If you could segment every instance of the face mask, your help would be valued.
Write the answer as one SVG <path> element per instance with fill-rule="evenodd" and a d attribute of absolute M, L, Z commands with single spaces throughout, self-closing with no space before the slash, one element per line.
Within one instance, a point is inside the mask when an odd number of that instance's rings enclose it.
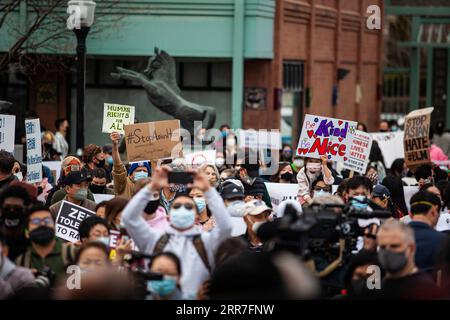
<path fill-rule="evenodd" d="M 88 190 L 86 189 L 79 189 L 74 196 L 74 198 L 78 200 L 82 200 L 86 199 L 88 194 Z"/>
<path fill-rule="evenodd" d="M 166 297 L 172 294 L 176 289 L 176 279 L 172 277 L 169 277 L 165 276 L 163 280 L 153 280 L 148 282 L 148 289 L 149 291 L 154 293 L 161 297 Z"/>
<path fill-rule="evenodd" d="M 183 206 L 179 207 L 181 208 L 175 209 L 171 209 L 169 214 L 171 223 L 171 225 L 177 228 L 182 229 L 186 229 L 190 227 L 194 224 L 195 220 L 195 212 L 192 208 L 191 210 L 187 209 Z"/>
<path fill-rule="evenodd" d="M 244 213 L 244 209 L 245 203 L 243 200 L 232 201 L 227 207 L 227 210 L 231 217 L 243 217 Z"/>
<path fill-rule="evenodd" d="M 314 197 L 321 197 L 329 195 L 331 195 L 331 193 L 323 190 L 319 190 L 321 191 L 314 191 Z"/>
<path fill-rule="evenodd" d="M 260 222 L 262 221 L 258 222 L 255 222 L 252 227 L 252 230 L 256 235 L 257 231 L 261 225 L 265 223 L 265 221 Z"/>
<path fill-rule="evenodd" d="M 352 197 L 355 198 L 351 200 L 351 206 L 355 208 L 357 210 L 366 210 L 368 206 L 368 203 L 361 203 L 366 201 L 366 197 L 361 195 L 360 195 Z M 360 201 L 362 202 L 359 202 Z"/>
<path fill-rule="evenodd" d="M 283 173 L 280 177 L 282 180 L 287 181 L 291 181 L 291 180 L 293 176 L 294 175 L 290 172 L 287 172 Z"/>
<path fill-rule="evenodd" d="M 144 209 L 144 212 L 147 214 L 151 214 L 155 213 L 159 205 L 159 200 L 155 200 L 153 201 L 149 201 Z"/>
<path fill-rule="evenodd" d="M 321 164 L 319 163 L 307 163 L 306 166 L 307 170 L 312 173 L 316 173 L 320 171 L 321 169 Z"/>
<path fill-rule="evenodd" d="M 285 158 L 291 158 L 292 156 L 292 151 L 288 150 L 284 151 L 282 153 Z"/>
<path fill-rule="evenodd" d="M 223 138 L 226 138 L 228 136 L 228 132 L 226 131 L 222 131 L 221 134 Z"/>
<path fill-rule="evenodd" d="M 386 270 L 386 272 L 391 273 L 396 273 L 402 270 L 406 265 L 408 261 L 405 252 L 393 252 L 389 250 L 384 249 L 380 249 L 378 253 L 378 257 L 382 268 Z"/>
<path fill-rule="evenodd" d="M 6 207 L 8 208 L 2 208 L 2 216 L 3 222 L 6 228 L 11 229 L 17 228 L 21 226 L 23 224 L 25 215 L 25 209 L 23 208 L 10 208 Z"/>
<path fill-rule="evenodd" d="M 91 184 L 89 188 L 90 188 L 91 192 L 95 194 L 104 194 L 106 189 L 106 185 L 99 185 Z"/>
<path fill-rule="evenodd" d="M 135 172 L 134 176 L 134 180 L 135 182 L 148 177 L 148 172 L 142 171 L 137 171 L 139 172 Z"/>
<path fill-rule="evenodd" d="M 108 237 L 99 237 L 95 240 L 98 242 L 103 243 L 105 246 L 109 246 L 110 238 Z"/>
<path fill-rule="evenodd" d="M 107 160 L 108 165 L 112 166 L 113 164 L 113 158 L 112 157 L 108 157 Z"/>
<path fill-rule="evenodd" d="M 206 200 L 203 198 L 198 197 L 194 197 L 193 199 L 197 206 L 199 212 L 201 212 L 205 209 L 206 205 Z"/>
<path fill-rule="evenodd" d="M 221 168 L 225 163 L 225 159 L 223 158 L 216 158 L 215 165 L 216 163 L 216 167 Z"/>
<path fill-rule="evenodd" d="M 54 239 L 55 235 L 55 231 L 54 229 L 47 226 L 41 226 L 29 232 L 29 237 L 31 241 L 39 245 L 46 245 L 48 244 Z"/>
<path fill-rule="evenodd" d="M 304 161 L 300 159 L 295 159 L 293 163 L 296 168 L 299 168 L 303 166 L 304 165 Z"/>
<path fill-rule="evenodd" d="M 19 181 L 23 181 L 23 175 L 21 171 L 17 172 L 19 173 L 13 174 L 16 176 Z"/>
<path fill-rule="evenodd" d="M 96 166 L 100 168 L 103 168 L 105 165 L 105 161 L 106 163 L 105 159 L 101 160 L 98 160 L 98 164 Z"/>

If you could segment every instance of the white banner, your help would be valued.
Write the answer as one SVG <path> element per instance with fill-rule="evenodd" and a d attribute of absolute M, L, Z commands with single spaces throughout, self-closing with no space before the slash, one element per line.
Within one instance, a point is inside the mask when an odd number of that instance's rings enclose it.
<path fill-rule="evenodd" d="M 404 145 L 403 147 L 404 131 L 396 131 L 398 132 L 378 133 L 370 133 L 374 141 L 377 141 L 383 155 L 386 167 L 388 170 L 391 166 L 393 161 L 399 158 L 404 158 Z"/>
<path fill-rule="evenodd" d="M 16 117 L 13 115 L 0 115 L 0 150 L 4 150 L 13 153 L 15 148 L 14 142 L 15 138 L 15 123 Z"/>
<path fill-rule="evenodd" d="M 287 200 L 297 200 L 298 188 L 298 184 L 276 183 L 270 183 L 266 182 L 265 184 L 271 200 L 272 206 L 274 211 L 276 211 L 280 203 Z"/>
<path fill-rule="evenodd" d="M 27 176 L 26 181 L 30 183 L 42 182 L 42 159 L 41 138 L 40 119 L 32 119 L 30 120 L 25 120 L 26 139 L 27 151 Z"/>

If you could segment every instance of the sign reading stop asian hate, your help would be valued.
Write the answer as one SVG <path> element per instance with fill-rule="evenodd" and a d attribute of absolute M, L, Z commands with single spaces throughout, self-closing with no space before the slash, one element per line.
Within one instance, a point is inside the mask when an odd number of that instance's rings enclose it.
<path fill-rule="evenodd" d="M 357 124 L 357 122 L 331 118 L 307 114 L 304 121 L 301 134 L 298 145 L 297 151 L 297 155 L 307 157 L 316 158 L 320 159 L 323 155 L 327 155 L 328 160 L 345 162 L 349 159 L 347 155 L 352 143 Z"/>
<path fill-rule="evenodd" d="M 431 107 L 429 108 L 419 109 L 411 112 L 407 115 L 405 120 L 404 141 L 404 150 L 405 162 L 408 167 L 415 166 L 422 164 L 429 163 L 430 161 L 430 152 L 429 150 L 430 146 L 429 135 L 431 114 L 434 109 L 435 108 Z"/>

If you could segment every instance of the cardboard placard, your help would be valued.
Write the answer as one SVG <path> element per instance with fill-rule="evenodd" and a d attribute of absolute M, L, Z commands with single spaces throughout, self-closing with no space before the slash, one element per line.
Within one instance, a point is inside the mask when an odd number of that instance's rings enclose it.
<path fill-rule="evenodd" d="M 369 162 L 369 156 L 372 144 L 372 138 L 370 134 L 356 129 L 351 146 L 348 155 L 348 160 L 344 162 L 344 168 L 347 169 L 364 174 L 366 173 L 367 166 Z"/>
<path fill-rule="evenodd" d="M 180 120 L 168 120 L 166 121 L 162 121 L 134 124 L 124 126 L 126 147 L 127 149 L 127 157 L 129 162 L 147 160 L 156 160 L 162 158 L 174 157 L 175 158 L 181 156 L 182 146 L 180 139 Z"/>
<path fill-rule="evenodd" d="M 135 114 L 135 106 L 122 105 L 118 104 L 104 103 L 104 108 L 103 123 L 102 132 L 107 133 L 117 132 L 124 135 L 124 125 L 134 124 Z"/>
<path fill-rule="evenodd" d="M 299 187 L 298 184 L 278 183 L 265 183 L 267 190 L 271 200 L 273 210 L 276 211 L 281 202 L 288 200 L 297 200 L 298 190 Z"/>
<path fill-rule="evenodd" d="M 15 140 L 15 125 L 16 117 L 13 115 L 0 115 L 0 150 L 4 150 L 13 153 L 15 148 L 14 142 Z"/>
<path fill-rule="evenodd" d="M 348 155 L 356 128 L 358 122 L 306 114 L 297 149 L 297 155 L 307 157 L 320 159 L 323 155 L 327 155 L 328 160 L 345 162 L 348 158 Z"/>
<path fill-rule="evenodd" d="M 27 174 L 26 181 L 31 184 L 42 181 L 42 155 L 41 140 L 41 136 L 40 119 L 31 119 L 29 120 L 25 120 L 26 139 L 27 153 Z"/>
<path fill-rule="evenodd" d="M 408 167 L 412 167 L 430 162 L 430 154 L 429 150 L 430 146 L 429 135 L 431 116 L 431 114 L 435 108 L 431 107 L 429 108 L 420 109 L 410 112 L 405 119 L 404 142 L 404 154 L 405 162 Z"/>
<path fill-rule="evenodd" d="M 382 151 L 383 156 L 386 168 L 389 169 L 391 166 L 394 160 L 405 157 L 404 156 L 403 142 L 404 132 L 402 131 L 393 132 L 381 133 L 382 132 L 375 133 L 371 133 L 372 139 L 378 143 L 379 147 Z"/>
<path fill-rule="evenodd" d="M 204 164 L 210 164 L 215 165 L 216 155 L 216 150 L 206 150 L 204 151 L 200 151 L 184 155 L 185 160 L 187 165 L 189 165 L 193 167 L 198 167 Z"/>
<path fill-rule="evenodd" d="M 281 142 L 281 136 L 278 130 L 265 131 L 267 130 L 239 130 L 238 135 L 239 147 L 242 148 L 267 149 L 275 150 L 280 150 L 282 145 Z"/>
<path fill-rule="evenodd" d="M 64 200 L 63 201 L 57 216 L 56 223 L 56 236 L 62 239 L 72 242 L 76 242 L 80 240 L 79 237 L 78 229 L 81 222 L 88 217 L 95 215 L 95 213 L 87 209 Z"/>

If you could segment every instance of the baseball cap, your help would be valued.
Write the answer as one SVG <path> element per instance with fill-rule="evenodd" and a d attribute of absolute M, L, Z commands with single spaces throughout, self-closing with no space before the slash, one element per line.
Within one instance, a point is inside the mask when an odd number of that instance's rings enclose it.
<path fill-rule="evenodd" d="M 244 216 L 247 215 L 257 215 L 261 214 L 266 211 L 272 211 L 272 209 L 266 205 L 264 201 L 260 200 L 254 200 L 247 202 L 245 206 L 244 207 Z"/>
<path fill-rule="evenodd" d="M 389 189 L 383 185 L 379 184 L 377 184 L 374 188 L 372 194 L 373 197 L 386 198 L 391 197 Z"/>
<path fill-rule="evenodd" d="M 228 200 L 228 199 L 237 198 L 242 198 L 242 200 L 245 196 L 244 195 L 243 188 L 233 183 L 227 183 L 227 184 L 223 186 L 221 194 L 222 198 Z"/>
<path fill-rule="evenodd" d="M 64 179 L 64 185 L 80 184 L 85 181 L 88 182 L 92 181 L 92 179 L 91 177 L 86 175 L 84 172 L 78 171 L 71 171 Z"/>

